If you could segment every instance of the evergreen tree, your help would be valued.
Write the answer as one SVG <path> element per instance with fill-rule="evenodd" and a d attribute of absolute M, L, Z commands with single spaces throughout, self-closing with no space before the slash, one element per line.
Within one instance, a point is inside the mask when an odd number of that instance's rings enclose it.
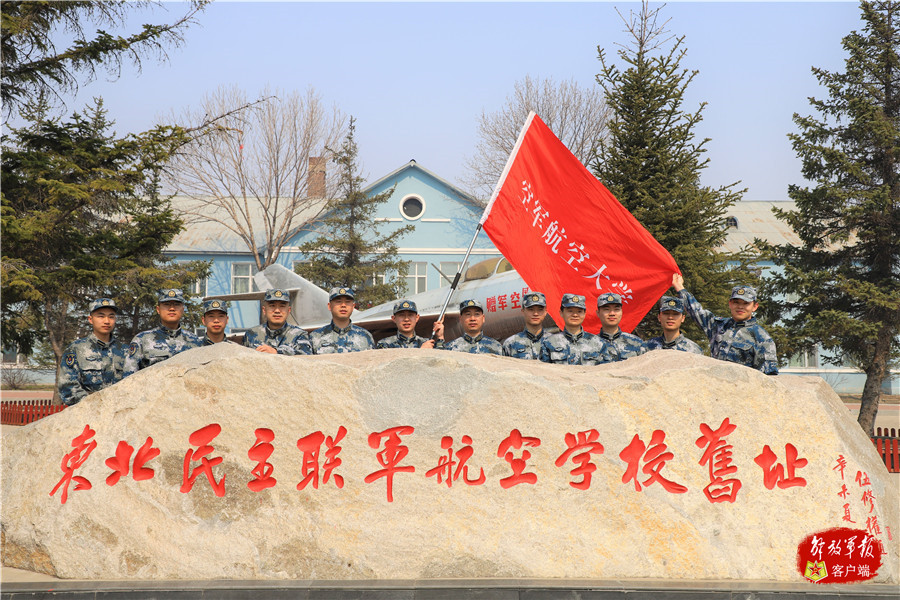
<path fill-rule="evenodd" d="M 814 187 L 791 186 L 788 193 L 795 202 L 796 210 L 775 212 L 801 237 L 802 245 L 770 248 L 784 271 L 773 278 L 772 288 L 787 299 L 777 306 L 787 325 L 793 350 L 813 349 L 817 343 L 835 354 L 826 360 L 839 364 L 847 357 L 867 373 L 858 421 L 871 437 L 884 377 L 900 352 L 900 144 L 900 2 L 862 2 L 863 31 L 853 31 L 842 40 L 847 56 L 843 74 L 816 68 L 811 69 L 828 93 L 827 99 L 809 99 L 820 117 L 793 115 L 800 132 L 789 136 L 802 162 L 802 174 Z"/>
<path fill-rule="evenodd" d="M 702 117 L 703 103 L 694 113 L 686 112 L 683 106 L 684 93 L 696 74 L 680 67 L 686 51 L 683 37 L 672 40 L 663 26 L 657 24 L 658 9 L 649 10 L 645 2 L 639 15 L 632 13 L 627 25 L 633 40 L 617 52 L 626 69 L 621 70 L 608 59 L 603 48 L 598 48 L 602 71 L 596 78 L 606 93 L 606 102 L 612 114 L 608 122 L 608 137 L 599 140 L 597 158 L 592 165 L 594 174 L 674 258 L 684 274 L 687 288 L 710 310 L 727 312 L 728 294 L 735 278 L 748 283 L 748 270 L 739 268 L 740 275 L 727 268 L 727 262 L 736 258 L 719 250 L 726 237 L 725 212 L 744 193 L 734 189 L 736 183 L 716 189 L 700 185 L 700 176 L 708 161 L 704 156 L 707 139 L 696 141 L 694 130 Z M 651 311 L 638 327 L 637 333 L 643 336 L 658 334 L 655 311 Z M 690 335 L 699 342 L 706 338 L 693 328 Z"/>
<path fill-rule="evenodd" d="M 348 286 L 357 291 L 357 303 L 363 307 L 369 307 L 402 296 L 406 290 L 404 278 L 408 271 L 408 261 L 401 260 L 397 253 L 397 241 L 415 228 L 410 224 L 388 233 L 381 233 L 382 225 L 374 220 L 375 213 L 380 205 L 387 201 L 394 189 L 369 197 L 362 190 L 363 178 L 358 174 L 357 157 L 358 151 L 355 139 L 355 119 L 351 118 L 348 133 L 339 149 L 331 151 L 339 170 L 338 198 L 329 202 L 323 217 L 316 222 L 314 226 L 319 235 L 314 239 L 301 245 L 300 249 L 310 260 L 297 266 L 297 273 L 327 289 L 336 286 Z M 391 281 L 381 277 L 387 273 L 396 273 L 396 277 Z"/>
<path fill-rule="evenodd" d="M 144 24 L 140 31 L 126 37 L 116 36 L 102 30 L 89 34 L 90 25 L 119 26 L 124 24 L 131 13 L 150 4 L 145 0 L 134 2 L 110 0 L 36 2 L 5 0 L 0 5 L 0 53 L 2 57 L 2 101 L 6 114 L 12 114 L 16 108 L 45 96 L 60 101 L 62 92 L 72 92 L 78 89 L 79 78 L 89 81 L 95 78 L 98 69 L 104 69 L 111 75 L 118 75 L 124 58 L 140 68 L 143 56 L 156 54 L 159 58 L 166 58 L 165 46 L 181 44 L 183 31 L 209 0 L 192 1 L 188 12 L 171 24 Z M 74 38 L 67 48 L 57 48 L 52 38 L 59 30 L 64 30 Z"/>
<path fill-rule="evenodd" d="M 158 170 L 168 155 L 182 142 L 178 129 L 164 128 L 119 139 L 109 132 L 111 125 L 99 100 L 84 115 L 75 113 L 68 122 L 44 118 L 46 106 L 22 113 L 33 120 L 2 139 L 3 152 L 0 179 L 2 186 L 2 281 L 2 344 L 14 344 L 27 354 L 35 340 L 46 339 L 58 360 L 67 344 L 78 334 L 89 300 L 102 295 L 114 297 L 129 315 L 148 314 L 157 298 L 133 297 L 143 287 L 184 286 L 207 274 L 208 264 L 201 262 L 174 265 L 161 253 L 183 226 L 157 191 Z M 119 328 L 119 336 L 127 337 L 127 317 Z M 142 299 L 144 307 L 135 309 Z"/>

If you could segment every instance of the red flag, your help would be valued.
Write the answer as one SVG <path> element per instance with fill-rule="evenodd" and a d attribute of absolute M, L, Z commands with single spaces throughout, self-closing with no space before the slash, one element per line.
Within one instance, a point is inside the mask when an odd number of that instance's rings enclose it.
<path fill-rule="evenodd" d="M 559 306 L 563 293 L 574 293 L 586 296 L 587 316 L 584 329 L 595 334 L 602 327 L 596 313 L 596 298 L 611 291 L 623 297 L 622 330 L 630 332 L 670 286 L 673 273 L 680 272 L 673 258 L 560 141 L 535 113 L 530 113 L 496 189 L 481 219 L 483 227 L 495 245 L 516 269 L 531 289 L 546 294 L 549 312 L 560 327 Z"/>

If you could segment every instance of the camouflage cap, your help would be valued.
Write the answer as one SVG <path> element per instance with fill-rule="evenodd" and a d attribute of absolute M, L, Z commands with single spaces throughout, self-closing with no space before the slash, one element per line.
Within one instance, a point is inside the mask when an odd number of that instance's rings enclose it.
<path fill-rule="evenodd" d="M 393 307 L 393 315 L 403 311 L 410 311 L 414 313 L 418 314 L 416 303 L 410 300 L 404 299 L 395 303 Z"/>
<path fill-rule="evenodd" d="M 546 299 L 544 294 L 539 292 L 529 292 L 524 296 L 523 303 L 523 308 L 529 308 L 533 306 L 537 306 L 546 307 Z"/>
<path fill-rule="evenodd" d="M 743 285 L 733 287 L 731 294 L 730 299 L 740 299 L 749 302 L 756 302 L 757 298 L 757 293 L 755 288 Z"/>
<path fill-rule="evenodd" d="M 273 288 L 266 291 L 264 299 L 265 302 L 277 301 L 286 302 L 290 302 L 290 295 L 286 289 Z"/>
<path fill-rule="evenodd" d="M 338 297 L 344 296 L 355 300 L 355 294 L 353 289 L 349 287 L 335 287 L 330 290 L 329 297 L 329 302 L 333 300 Z"/>
<path fill-rule="evenodd" d="M 184 304 L 185 301 L 182 289 L 171 288 L 173 289 L 163 289 L 158 291 L 158 303 L 169 302 L 178 302 Z"/>
<path fill-rule="evenodd" d="M 91 314 L 95 311 L 102 308 L 110 308 L 117 312 L 119 311 L 114 301 L 110 298 L 97 298 L 90 303 L 89 308 L 89 314 Z"/>
<path fill-rule="evenodd" d="M 622 299 L 621 295 L 613 293 L 604 293 L 599 296 L 597 300 L 597 308 L 609 304 L 622 304 Z"/>
<path fill-rule="evenodd" d="M 461 314 L 465 309 L 470 308 L 475 308 L 483 312 L 484 312 L 483 306 L 477 301 L 473 299 L 466 299 L 459 304 L 459 310 Z"/>
<path fill-rule="evenodd" d="M 228 305 L 226 301 L 217 298 L 213 298 L 205 301 L 203 307 L 203 313 L 204 315 L 212 311 L 220 311 L 227 314 Z"/>
<path fill-rule="evenodd" d="M 570 308 L 572 307 L 577 308 L 586 309 L 585 298 L 584 296 L 575 294 L 567 294 L 562 295 L 561 304 L 561 308 Z"/>
<path fill-rule="evenodd" d="M 683 313 L 684 309 L 682 299 L 670 296 L 664 296 L 660 299 L 659 306 L 659 312 L 668 311 L 673 311 Z"/>

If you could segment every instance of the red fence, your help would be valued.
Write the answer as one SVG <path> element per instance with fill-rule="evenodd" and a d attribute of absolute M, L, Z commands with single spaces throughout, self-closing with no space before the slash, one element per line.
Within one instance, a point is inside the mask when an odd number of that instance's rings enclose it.
<path fill-rule="evenodd" d="M 67 406 L 63 405 L 52 405 L 50 400 L 24 400 L 20 401 L 3 401 L 0 405 L 0 422 L 4 425 L 26 425 L 42 418 L 61 411 Z"/>
<path fill-rule="evenodd" d="M 900 473 L 900 440 L 897 436 L 897 431 L 893 428 L 883 428 L 878 427 L 875 432 L 876 436 L 871 438 L 879 455 L 883 460 L 889 472 L 894 473 Z"/>

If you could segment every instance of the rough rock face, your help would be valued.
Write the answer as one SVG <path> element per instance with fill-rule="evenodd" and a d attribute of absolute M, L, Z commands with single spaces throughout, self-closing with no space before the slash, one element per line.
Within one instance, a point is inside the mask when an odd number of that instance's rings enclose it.
<path fill-rule="evenodd" d="M 764 375 L 749 369 L 682 352 L 658 351 L 612 366 L 572 367 L 440 351 L 390 350 L 316 357 L 271 357 L 231 344 L 192 350 L 145 370 L 63 412 L 2 436 L 2 551 L 4 564 L 67 578 L 288 578 L 292 579 L 439 578 L 635 578 L 803 580 L 796 567 L 798 542 L 813 532 L 841 526 L 870 529 L 888 551 L 874 582 L 898 582 L 898 498 L 872 445 L 832 391 L 820 379 Z M 711 502 L 705 491 L 714 477 L 741 482 L 732 501 Z M 704 431 L 725 448 L 705 463 Z M 724 481 L 711 494 L 728 496 L 738 485 Z"/>

